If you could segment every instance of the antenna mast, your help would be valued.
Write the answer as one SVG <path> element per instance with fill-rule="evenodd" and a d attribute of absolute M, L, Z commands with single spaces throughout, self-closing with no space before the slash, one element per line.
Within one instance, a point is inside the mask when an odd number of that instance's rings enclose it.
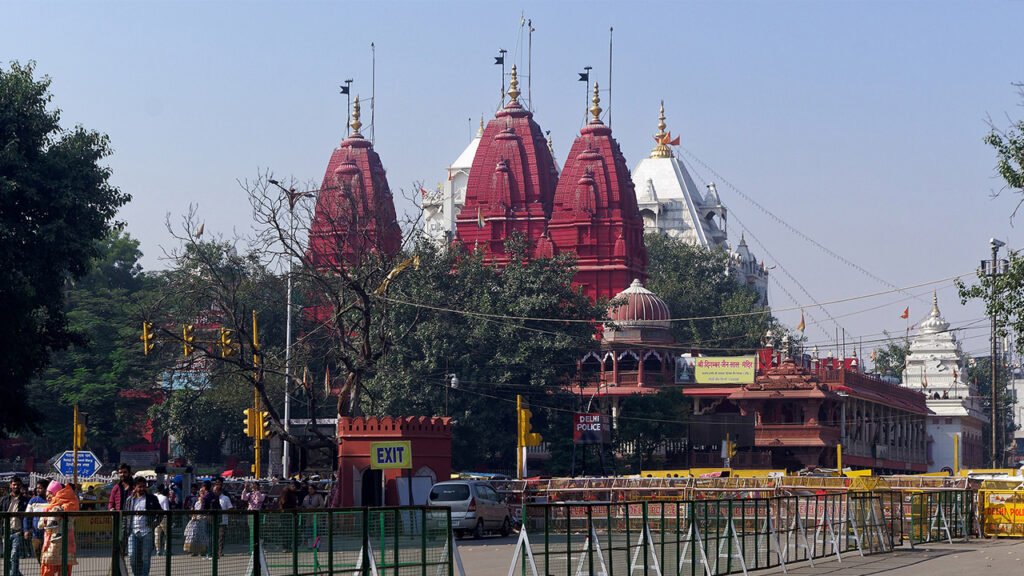
<path fill-rule="evenodd" d="M 375 144 L 375 87 L 375 46 L 374 42 L 371 42 L 372 61 L 371 78 L 371 144 Z"/>
<path fill-rule="evenodd" d="M 611 98 L 612 94 L 612 58 L 613 36 L 613 27 L 610 27 L 609 32 L 609 71 L 607 103 L 608 110 L 607 115 L 608 125 L 610 129 L 612 125 L 612 102 Z"/>

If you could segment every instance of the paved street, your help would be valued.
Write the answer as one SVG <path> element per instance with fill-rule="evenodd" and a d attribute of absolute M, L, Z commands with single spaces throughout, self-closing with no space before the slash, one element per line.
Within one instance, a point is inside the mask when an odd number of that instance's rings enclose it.
<path fill-rule="evenodd" d="M 1010 574 L 1019 572 L 1024 553 L 1024 540 L 973 540 L 968 543 L 932 544 L 911 550 L 909 546 L 898 548 L 893 553 L 870 555 L 862 558 L 855 552 L 846 553 L 839 563 L 834 558 L 817 560 L 813 567 L 807 562 L 788 565 L 788 574 L 802 576 L 820 575 L 833 576 L 858 576 L 874 574 L 889 574 L 895 576 L 958 576 L 988 574 Z M 459 549 L 467 576 L 507 574 L 516 539 L 514 535 L 506 538 L 486 538 L 480 541 L 464 540 L 459 542 Z M 759 574 L 782 574 L 781 567 L 755 572 Z M 668 567 L 663 565 L 666 575 L 675 573 Z"/>

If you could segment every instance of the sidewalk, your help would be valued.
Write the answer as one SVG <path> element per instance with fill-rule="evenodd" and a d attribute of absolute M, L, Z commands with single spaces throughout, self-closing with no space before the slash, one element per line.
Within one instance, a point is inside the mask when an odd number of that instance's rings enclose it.
<path fill-rule="evenodd" d="M 1024 553 L 1024 540 L 990 539 L 954 543 L 921 545 L 914 549 L 898 547 L 894 552 L 861 557 L 857 552 L 850 552 L 843 555 L 841 563 L 833 558 L 816 560 L 814 568 L 807 562 L 788 566 L 788 574 L 806 576 L 860 576 L 876 574 L 884 574 L 896 576 L 978 576 L 989 574 L 1011 574 L 1020 572 Z M 755 574 L 783 574 L 781 568 L 772 568 Z"/>

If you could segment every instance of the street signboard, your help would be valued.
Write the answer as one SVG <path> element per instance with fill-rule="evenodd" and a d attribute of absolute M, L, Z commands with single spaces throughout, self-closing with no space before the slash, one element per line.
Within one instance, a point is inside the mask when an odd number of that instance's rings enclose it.
<path fill-rule="evenodd" d="M 102 463 L 98 459 L 91 451 L 79 451 L 77 465 L 79 478 L 88 478 L 94 475 L 102 467 Z M 54 462 L 54 468 L 61 474 L 65 476 L 72 476 L 74 473 L 74 452 L 69 450 L 64 452 L 57 457 Z"/>
<path fill-rule="evenodd" d="M 575 413 L 574 417 L 573 440 L 575 444 L 610 444 L 611 430 L 610 416 L 598 413 Z"/>
<path fill-rule="evenodd" d="M 379 470 L 386 469 L 412 469 L 412 462 L 411 441 L 389 441 L 387 442 L 372 442 L 370 451 L 371 469 Z"/>
<path fill-rule="evenodd" d="M 736 357 L 699 357 L 695 363 L 695 376 L 697 384 L 749 384 L 754 382 L 756 363 L 755 356 L 738 356 Z"/>

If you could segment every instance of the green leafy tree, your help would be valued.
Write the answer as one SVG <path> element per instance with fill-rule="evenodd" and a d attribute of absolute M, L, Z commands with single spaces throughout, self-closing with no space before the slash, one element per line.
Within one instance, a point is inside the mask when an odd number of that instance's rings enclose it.
<path fill-rule="evenodd" d="M 145 422 L 147 407 L 157 397 L 146 393 L 152 390 L 157 374 L 142 363 L 136 346 L 138 329 L 134 314 L 139 302 L 151 293 L 156 282 L 141 271 L 139 243 L 126 234 L 115 231 L 97 243 L 97 253 L 86 276 L 67 284 L 64 292 L 65 310 L 70 330 L 78 336 L 77 342 L 66 350 L 53 353 L 49 367 L 27 388 L 30 407 L 44 417 L 38 422 L 39 433 L 32 438 L 36 446 L 43 454 L 55 453 L 71 445 L 72 406 L 77 403 L 89 416 L 87 447 L 105 456 L 139 440 L 140 425 Z"/>
<path fill-rule="evenodd" d="M 109 183 L 110 170 L 99 163 L 112 152 L 106 136 L 82 127 L 67 129 L 60 126 L 60 111 L 50 107 L 49 78 L 35 79 L 33 64 L 11 63 L 7 69 L 0 68 L 0 249 L 0 346 L 4 351 L 0 361 L 0 435 L 34 426 L 39 420 L 39 412 L 27 404 L 26 386 L 46 368 L 51 353 L 82 339 L 70 328 L 65 305 L 65 283 L 83 277 L 98 252 L 97 241 L 105 237 L 114 226 L 115 213 L 131 199 Z"/>
<path fill-rule="evenodd" d="M 1012 447 L 1012 439 L 1015 428 L 1013 417 L 1014 398 L 1008 385 L 1010 380 L 1008 371 L 1004 363 L 999 368 L 997 378 L 997 401 L 999 426 L 1002 432 L 998 441 L 1003 448 Z M 991 418 L 991 397 L 992 385 L 990 356 L 979 358 L 969 358 L 967 362 L 966 379 L 975 383 L 979 395 L 982 399 L 985 413 Z M 990 460 L 991 450 L 991 422 L 982 425 L 982 437 L 986 462 Z"/>
<path fill-rule="evenodd" d="M 729 273 L 729 256 L 723 251 L 694 246 L 679 239 L 659 234 L 647 234 L 645 240 L 649 255 L 649 279 L 646 286 L 667 302 L 674 318 L 694 318 L 688 321 L 673 323 L 673 332 L 678 345 L 713 353 L 733 354 L 755 349 L 766 330 L 778 327 L 768 309 L 759 306 L 757 294 L 751 288 L 740 285 Z"/>
<path fill-rule="evenodd" d="M 990 122 L 990 130 L 984 139 L 985 143 L 992 147 L 996 153 L 997 161 L 996 170 L 1005 182 L 1005 189 L 1017 194 L 1024 194 L 1024 120 L 1019 120 L 1011 123 L 1010 127 L 1003 129 Z M 1024 100 L 1024 84 L 1017 84 L 1020 95 Z M 1020 204 L 1019 202 L 1013 214 L 1019 210 Z"/>
<path fill-rule="evenodd" d="M 666 438 L 681 438 L 686 436 L 686 420 L 690 413 L 689 402 L 679 389 L 664 389 L 653 395 L 639 395 L 625 398 L 622 404 L 616 437 L 616 443 L 620 452 L 633 454 L 636 459 L 628 464 L 631 473 L 639 473 L 643 467 L 654 468 L 658 466 L 654 461 L 654 453 L 662 444 Z"/>
<path fill-rule="evenodd" d="M 906 363 L 906 358 L 909 352 L 909 340 L 897 338 L 893 338 L 888 332 L 884 332 L 887 340 L 884 346 L 875 350 L 873 360 L 874 367 L 876 372 L 882 375 L 894 377 L 902 382 L 903 373 Z"/>
<path fill-rule="evenodd" d="M 420 268 L 406 271 L 401 281 L 387 293 L 392 302 L 388 323 L 397 326 L 416 325 L 389 352 L 367 386 L 368 411 L 377 414 L 450 414 L 454 420 L 453 456 L 455 468 L 514 469 L 516 424 L 515 397 L 521 393 L 532 407 L 534 429 L 550 440 L 570 434 L 569 415 L 574 402 L 565 388 L 576 369 L 576 359 L 597 343 L 593 338 L 596 320 L 604 317 L 604 311 L 570 285 L 575 269 L 571 258 L 526 260 L 524 243 L 516 238 L 509 240 L 505 250 L 517 256 L 502 272 L 486 264 L 479 253 L 441 252 L 426 242 L 417 248 Z M 456 375 L 459 388 L 451 389 L 449 373 Z"/>

